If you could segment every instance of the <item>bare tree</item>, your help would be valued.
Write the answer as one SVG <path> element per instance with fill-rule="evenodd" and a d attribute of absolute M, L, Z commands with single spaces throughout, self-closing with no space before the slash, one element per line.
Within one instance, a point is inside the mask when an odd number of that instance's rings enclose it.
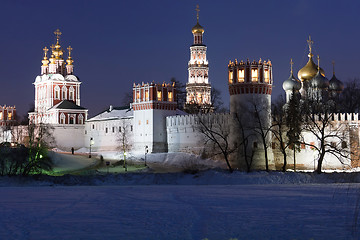
<path fill-rule="evenodd" d="M 229 119 L 229 115 L 221 114 L 209 114 L 205 115 L 199 115 L 197 119 L 199 125 L 198 129 L 205 137 L 205 144 L 211 144 L 211 146 L 214 151 L 214 155 L 222 154 L 227 165 L 229 172 L 233 172 L 232 168 L 229 161 L 229 156 L 233 151 L 230 145 L 230 128 L 228 124 L 227 124 Z"/>
<path fill-rule="evenodd" d="M 122 121 L 119 127 L 119 130 L 117 136 L 118 148 L 120 152 L 125 153 L 130 151 L 132 146 L 131 144 L 130 133 L 129 133 L 131 126 L 130 124 L 127 124 L 126 119 L 122 119 Z"/>
<path fill-rule="evenodd" d="M 321 174 L 322 170 L 322 165 L 326 154 L 330 154 L 334 156 L 344 165 L 344 159 L 350 159 L 350 152 L 343 146 L 346 142 L 348 138 L 349 129 L 348 124 L 343 123 L 338 121 L 334 121 L 334 114 L 335 114 L 332 110 L 332 106 L 330 106 L 326 103 L 318 102 L 316 101 L 306 100 L 302 107 L 304 116 L 305 116 L 303 124 L 303 133 L 310 133 L 314 136 L 318 143 L 310 143 L 306 141 L 303 135 L 301 137 L 300 143 L 309 146 L 315 150 L 318 154 L 318 162 L 316 171 Z"/>
<path fill-rule="evenodd" d="M 288 147 L 292 144 L 287 140 L 286 134 L 288 130 L 288 129 L 285 123 L 286 123 L 286 114 L 285 110 L 287 106 L 284 106 L 285 104 L 284 98 L 281 95 L 276 102 L 272 105 L 272 111 L 273 127 L 271 130 L 274 137 L 277 141 L 279 146 L 279 149 L 283 155 L 283 162 L 282 171 L 284 172 L 286 171 L 287 161 L 287 151 Z"/>
<path fill-rule="evenodd" d="M 268 148 L 271 142 L 271 138 L 270 137 L 273 126 L 270 122 L 269 125 L 267 121 L 272 121 L 271 120 L 271 114 L 268 107 L 266 103 L 258 102 L 257 103 L 253 102 L 254 120 L 254 132 L 257 133 L 261 140 L 264 152 L 266 171 L 269 171 L 269 169 Z"/>
<path fill-rule="evenodd" d="M 133 101 L 133 94 L 132 90 L 129 91 L 124 93 L 122 97 L 121 104 L 123 106 L 131 107 L 130 106 L 130 105 Z"/>
<path fill-rule="evenodd" d="M 233 129 L 235 137 L 234 138 L 236 139 L 234 148 L 237 150 L 237 156 L 234 156 L 239 160 L 243 159 L 246 165 L 246 168 L 247 172 L 250 172 L 252 168 L 254 153 L 255 155 L 255 149 L 251 147 L 250 140 L 253 136 L 254 135 L 251 130 L 251 128 L 248 123 L 249 123 L 248 119 L 245 119 L 245 117 L 246 116 L 235 113 L 234 116 L 234 129 Z"/>
<path fill-rule="evenodd" d="M 359 79 L 353 79 L 346 83 L 346 86 L 341 94 L 339 99 L 340 111 L 344 112 L 351 113 L 359 112 L 360 108 L 360 90 Z"/>
<path fill-rule="evenodd" d="M 177 80 L 174 77 L 170 79 L 171 83 L 173 83 L 176 89 L 176 94 L 177 108 L 181 110 L 183 110 L 186 102 L 186 85 Z"/>

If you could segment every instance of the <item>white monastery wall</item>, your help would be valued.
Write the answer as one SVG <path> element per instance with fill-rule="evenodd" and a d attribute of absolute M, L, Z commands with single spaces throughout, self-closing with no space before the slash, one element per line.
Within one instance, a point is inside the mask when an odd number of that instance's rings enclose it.
<path fill-rule="evenodd" d="M 67 151 L 71 151 L 71 148 L 78 149 L 84 146 L 84 138 L 85 126 L 83 125 L 56 124 L 52 124 L 53 130 L 53 136 L 55 140 L 56 147 L 62 150 Z"/>
<path fill-rule="evenodd" d="M 112 119 L 93 121 L 87 121 L 85 124 L 84 146 L 89 149 L 91 137 L 93 139 L 92 151 L 118 151 L 122 145 L 122 141 L 123 135 L 127 144 L 130 149 L 133 143 L 134 130 L 133 127 L 133 118 L 116 119 Z M 125 135 L 122 134 L 125 130 Z"/>

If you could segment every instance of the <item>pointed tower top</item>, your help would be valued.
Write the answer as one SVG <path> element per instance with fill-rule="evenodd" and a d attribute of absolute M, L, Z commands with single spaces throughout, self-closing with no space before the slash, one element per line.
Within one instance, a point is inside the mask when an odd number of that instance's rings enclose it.
<path fill-rule="evenodd" d="M 47 59 L 47 53 L 49 49 L 46 47 L 45 46 L 43 50 L 44 52 L 44 59 Z"/>
<path fill-rule="evenodd" d="M 291 68 L 291 76 L 293 73 L 293 67 L 294 61 L 293 63 L 292 57 L 290 62 Z"/>
<path fill-rule="evenodd" d="M 59 40 L 62 33 L 61 33 L 59 29 L 57 29 L 54 33 L 56 37 L 57 40 L 57 44 Z"/>
<path fill-rule="evenodd" d="M 203 34 L 204 33 L 204 29 L 199 23 L 199 14 L 200 8 L 199 10 L 199 5 L 197 5 L 196 9 L 195 9 L 197 13 L 197 24 L 192 28 L 192 32 L 193 34 L 195 33 L 199 33 Z"/>
<path fill-rule="evenodd" d="M 335 61 L 332 61 L 333 69 L 333 75 L 335 75 Z"/>
<path fill-rule="evenodd" d="M 307 41 L 309 48 L 309 55 L 307 56 L 312 57 L 313 56 L 312 51 L 312 46 L 314 42 L 312 40 L 310 35 L 309 34 L 309 39 Z"/>
<path fill-rule="evenodd" d="M 197 13 L 197 23 L 199 23 L 199 14 L 200 8 L 199 10 L 199 5 L 196 5 L 196 9 L 195 10 Z"/>
<path fill-rule="evenodd" d="M 74 50 L 70 47 L 72 46 L 70 46 L 67 48 L 69 52 L 68 57 L 68 59 L 66 61 L 68 65 L 72 65 L 74 61 L 73 60 L 71 56 L 71 51 Z"/>

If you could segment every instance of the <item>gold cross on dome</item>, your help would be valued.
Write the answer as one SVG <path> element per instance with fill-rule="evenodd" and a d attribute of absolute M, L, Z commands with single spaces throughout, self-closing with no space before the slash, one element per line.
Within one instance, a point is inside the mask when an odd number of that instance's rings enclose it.
<path fill-rule="evenodd" d="M 44 58 L 48 57 L 47 56 L 47 53 L 49 49 L 46 47 L 43 49 L 44 53 Z"/>
<path fill-rule="evenodd" d="M 290 62 L 291 68 L 291 74 L 293 74 L 293 67 L 294 61 L 293 63 L 292 57 Z"/>
<path fill-rule="evenodd" d="M 196 5 L 196 9 L 195 9 L 197 13 L 197 20 L 199 20 L 199 14 L 200 8 L 199 10 L 199 5 Z"/>
<path fill-rule="evenodd" d="M 59 39 L 61 34 L 62 34 L 58 28 L 54 33 L 57 39 Z"/>
<path fill-rule="evenodd" d="M 50 47 L 52 50 L 53 52 L 55 47 L 53 44 L 52 44 Z"/>
<path fill-rule="evenodd" d="M 318 65 L 318 71 L 320 68 L 320 59 L 319 55 L 317 55 Z"/>
<path fill-rule="evenodd" d="M 312 53 L 312 46 L 314 42 L 312 40 L 310 35 L 309 34 L 309 39 L 307 40 L 309 47 L 309 52 Z"/>
<path fill-rule="evenodd" d="M 69 52 L 69 59 L 71 55 L 71 51 L 74 49 L 70 47 L 72 46 L 70 46 L 67 48 Z"/>
<path fill-rule="evenodd" d="M 335 76 L 335 61 L 332 61 L 333 69 L 333 73 Z"/>

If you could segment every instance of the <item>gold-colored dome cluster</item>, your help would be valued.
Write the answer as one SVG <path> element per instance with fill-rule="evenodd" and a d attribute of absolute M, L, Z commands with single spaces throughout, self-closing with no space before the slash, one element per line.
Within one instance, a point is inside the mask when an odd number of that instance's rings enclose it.
<path fill-rule="evenodd" d="M 313 59 L 312 48 L 313 40 L 312 42 L 310 35 L 308 40 L 307 41 L 309 45 L 309 53 L 308 55 L 309 59 L 306 65 L 298 71 L 298 78 L 302 81 L 308 81 L 312 79 L 316 75 L 318 71 L 318 66 L 314 63 Z M 320 69 L 319 68 L 321 75 L 325 76 L 325 73 L 323 69 L 321 68 Z"/>
<path fill-rule="evenodd" d="M 197 11 L 197 24 L 192 28 L 192 32 L 193 34 L 195 33 L 199 33 L 203 34 L 204 33 L 204 29 L 199 23 L 199 14 L 200 8 L 199 10 L 199 6 L 198 4 L 195 10 Z"/>
<path fill-rule="evenodd" d="M 42 61 L 43 65 L 44 66 L 48 66 L 49 62 L 51 63 L 49 64 L 55 64 L 56 60 L 63 60 L 64 51 L 63 50 L 59 42 L 61 34 L 62 34 L 58 28 L 54 33 L 56 37 L 56 44 L 50 46 L 51 50 L 51 55 L 48 61 L 47 56 L 47 51 L 50 50 L 45 47 L 43 50 L 44 52 L 44 57 Z M 69 53 L 68 58 L 66 61 L 68 65 L 72 65 L 74 61 L 73 60 L 71 57 L 71 51 L 72 49 L 70 45 L 67 49 L 69 50 Z"/>

